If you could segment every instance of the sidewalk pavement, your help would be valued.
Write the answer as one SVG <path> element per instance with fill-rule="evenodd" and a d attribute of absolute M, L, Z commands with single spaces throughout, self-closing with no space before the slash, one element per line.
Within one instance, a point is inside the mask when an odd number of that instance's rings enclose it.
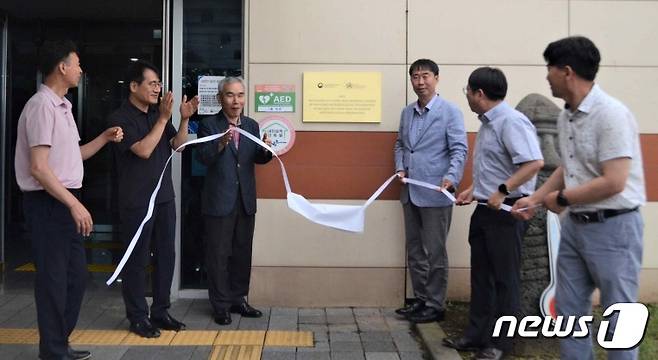
<path fill-rule="evenodd" d="M 436 323 L 419 326 L 418 330 L 427 347 L 409 322 L 399 319 L 391 308 L 312 308 L 258 307 L 265 313 L 262 318 L 242 318 L 238 315 L 234 315 L 232 324 L 228 326 L 219 326 L 212 321 L 210 303 L 204 299 L 178 299 L 172 303 L 171 315 L 187 324 L 188 330 L 276 330 L 313 331 L 315 346 L 311 348 L 295 347 L 263 347 L 261 360 L 397 360 L 460 359 L 455 351 L 451 352 L 439 345 L 442 332 Z M 120 293 L 118 287 L 109 288 L 99 287 L 87 292 L 76 329 L 126 330 L 128 326 Z M 142 360 L 153 359 L 208 359 L 212 350 L 212 346 L 85 346 L 93 353 L 93 359 L 123 360 L 134 359 Z M 32 290 L 24 289 L 16 291 L 0 291 L 0 328 L 37 328 L 36 314 Z M 38 345 L 14 345 L 0 344 L 0 359 L 36 359 L 38 355 Z"/>

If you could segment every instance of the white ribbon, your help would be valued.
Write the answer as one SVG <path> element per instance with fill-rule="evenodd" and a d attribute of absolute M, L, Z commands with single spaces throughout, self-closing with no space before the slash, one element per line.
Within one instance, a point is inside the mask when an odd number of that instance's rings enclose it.
<path fill-rule="evenodd" d="M 150 197 L 147 212 L 136 232 L 133 236 L 123 256 L 111 277 L 107 280 L 106 284 L 109 285 L 115 281 L 129 258 L 143 230 L 144 225 L 152 218 L 156 197 L 161 185 L 161 183 L 167 167 L 174 154 L 173 152 L 167 160 L 155 188 Z M 211 141 L 221 137 L 231 130 L 227 130 L 225 133 L 212 135 L 185 142 L 175 150 L 177 152 L 183 149 L 185 146 L 193 144 Z"/>
<path fill-rule="evenodd" d="M 287 195 L 287 203 L 289 208 L 313 222 L 341 230 L 361 233 L 364 229 L 366 208 L 373 203 L 398 175 L 393 175 L 386 180 L 368 199 L 363 205 L 315 204 L 310 202 L 301 195 L 292 192 L 285 166 L 274 150 L 260 139 L 252 134 L 237 127 L 233 127 L 222 133 L 208 136 L 185 142 L 174 151 L 179 152 L 186 146 L 211 141 L 222 137 L 233 129 L 274 154 L 279 162 Z M 172 153 L 167 160 L 156 186 L 150 197 L 146 215 L 131 240 L 123 256 L 111 277 L 105 283 L 109 285 L 114 282 L 124 267 L 141 235 L 144 225 L 151 219 L 155 205 L 155 200 L 168 164 L 175 153 Z M 440 191 L 453 202 L 457 201 L 453 195 L 444 189 L 432 184 L 403 177 L 402 182 Z"/>

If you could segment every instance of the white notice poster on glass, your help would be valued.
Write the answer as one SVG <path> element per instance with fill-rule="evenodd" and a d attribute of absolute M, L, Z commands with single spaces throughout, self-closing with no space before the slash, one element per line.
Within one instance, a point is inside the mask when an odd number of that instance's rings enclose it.
<path fill-rule="evenodd" d="M 220 80 L 224 78 L 224 76 L 199 76 L 198 81 L 198 94 L 200 102 L 198 109 L 198 115 L 210 115 L 217 114 L 221 110 L 221 106 L 217 100 L 218 84 Z"/>

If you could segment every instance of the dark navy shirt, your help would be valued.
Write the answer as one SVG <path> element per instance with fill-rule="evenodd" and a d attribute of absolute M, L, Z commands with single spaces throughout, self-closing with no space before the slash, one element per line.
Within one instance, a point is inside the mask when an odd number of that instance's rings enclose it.
<path fill-rule="evenodd" d="M 122 142 L 114 143 L 113 147 L 118 174 L 119 194 L 119 208 L 132 208 L 147 207 L 150 196 L 155 187 L 166 162 L 172 151 L 169 141 L 178 133 L 170 121 L 166 126 L 161 138 L 151 155 L 148 159 L 142 159 L 131 151 L 130 147 L 145 137 L 151 130 L 157 121 L 159 114 L 158 106 L 150 106 L 147 113 L 142 111 L 126 100 L 120 107 L 109 116 L 109 125 L 114 126 L 119 126 L 123 129 L 124 137 Z M 162 184 L 156 199 L 156 204 L 160 204 L 174 199 L 174 192 L 171 175 L 171 164 L 169 164 L 163 177 Z"/>

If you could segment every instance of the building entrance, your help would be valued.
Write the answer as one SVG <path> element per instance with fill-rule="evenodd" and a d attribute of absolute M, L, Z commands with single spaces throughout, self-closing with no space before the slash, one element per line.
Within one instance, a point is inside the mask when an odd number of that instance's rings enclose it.
<path fill-rule="evenodd" d="M 84 73 L 79 86 L 66 95 L 73 105 L 73 111 L 83 144 L 93 139 L 107 127 L 107 117 L 127 96 L 123 73 L 132 60 L 144 59 L 161 68 L 163 60 L 163 0 L 132 1 L 128 0 L 100 1 L 73 0 L 65 2 L 7 0 L 0 5 L 0 19 L 2 59 L 0 97 L 2 168 L 2 202 L 0 258 L 5 272 L 33 270 L 30 248 L 30 238 L 24 226 L 21 192 L 16 183 L 14 169 L 14 158 L 17 122 L 24 105 L 35 92 L 43 77 L 37 70 L 38 50 L 43 41 L 57 39 L 70 39 L 77 44 Z M 94 218 L 94 232 L 86 241 L 88 262 L 92 273 L 102 273 L 105 278 L 122 253 L 122 245 L 119 241 L 119 234 L 115 177 L 111 149 L 107 146 L 86 162 L 82 196 L 85 205 Z"/>

